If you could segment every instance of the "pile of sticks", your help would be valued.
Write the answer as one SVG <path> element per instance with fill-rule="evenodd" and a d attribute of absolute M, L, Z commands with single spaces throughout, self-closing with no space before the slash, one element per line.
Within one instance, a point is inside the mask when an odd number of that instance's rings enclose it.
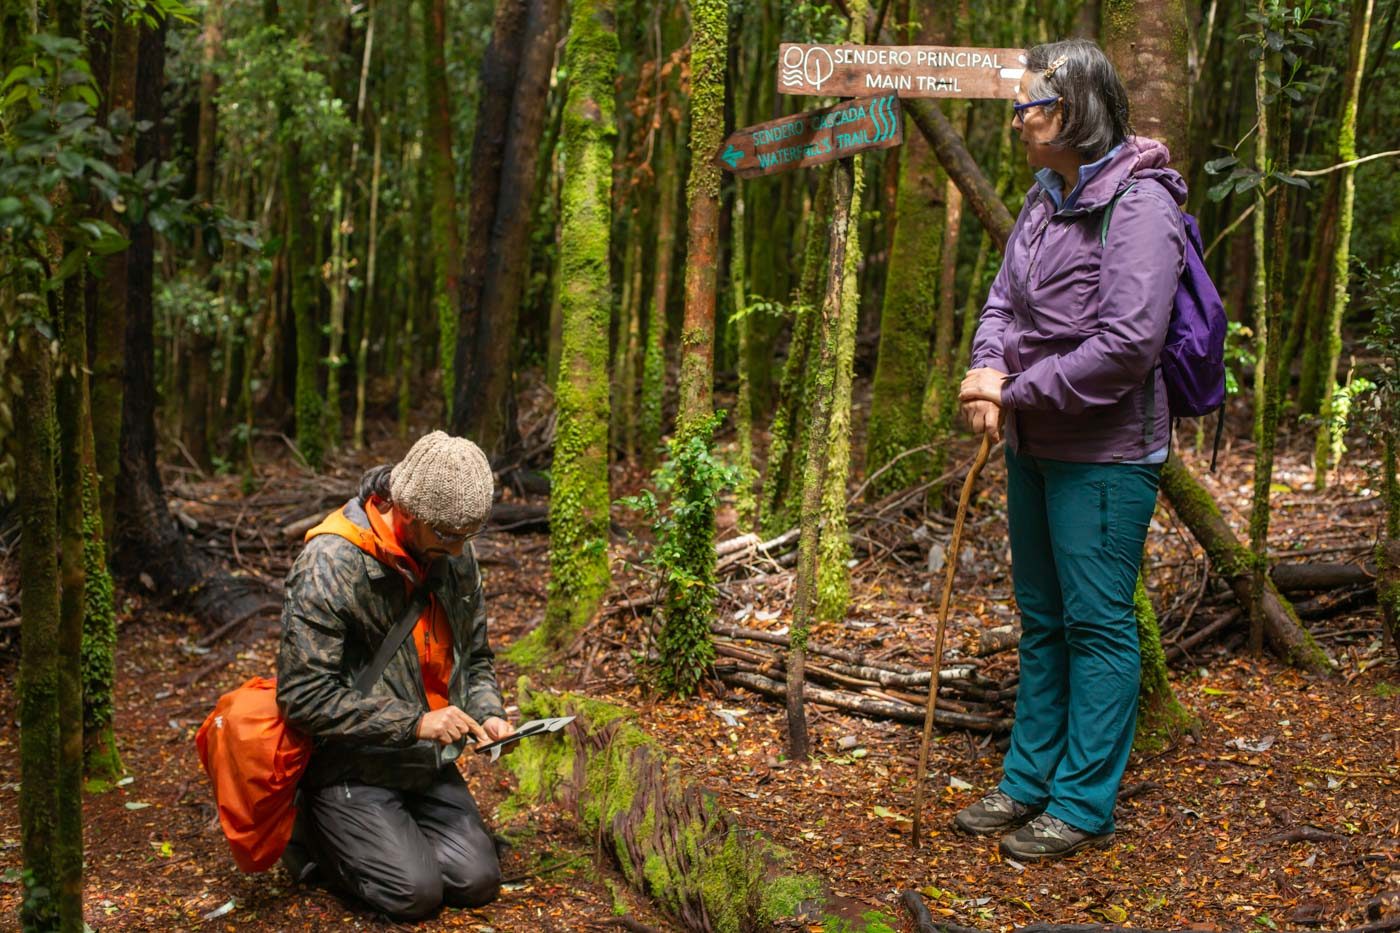
<path fill-rule="evenodd" d="M 875 662 L 856 652 L 808 643 L 804 696 L 808 701 L 879 719 L 922 725 L 931 672 L 890 662 Z M 953 663 L 942 668 L 935 721 L 946 727 L 1001 734 L 1010 730 L 1016 689 L 1016 678 L 1001 683 L 985 676 L 977 665 Z M 785 697 L 788 636 L 716 622 L 711 626 L 717 654 L 716 672 L 722 682 L 776 698 Z"/>

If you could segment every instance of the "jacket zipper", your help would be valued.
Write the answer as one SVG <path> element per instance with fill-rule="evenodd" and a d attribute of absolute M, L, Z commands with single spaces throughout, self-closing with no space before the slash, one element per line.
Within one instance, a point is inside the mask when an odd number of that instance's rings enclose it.
<path fill-rule="evenodd" d="M 1032 325 L 1036 325 L 1035 317 L 1030 299 L 1030 283 L 1032 279 L 1043 243 L 1044 235 L 1054 215 L 1053 204 L 1051 209 L 1036 231 L 1033 239 L 1032 250 L 1027 266 L 1027 271 L 1023 281 L 1023 294 L 1025 298 L 1025 306 Z M 1048 195 L 1042 193 L 1041 198 L 1048 198 Z"/>

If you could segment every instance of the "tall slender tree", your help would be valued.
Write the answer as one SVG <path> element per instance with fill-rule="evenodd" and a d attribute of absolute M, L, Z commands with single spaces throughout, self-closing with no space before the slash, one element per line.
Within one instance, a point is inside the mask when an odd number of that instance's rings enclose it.
<path fill-rule="evenodd" d="M 609 267 L 612 141 L 615 135 L 613 93 L 618 51 L 612 0 L 571 0 L 570 29 L 565 55 L 570 81 L 562 134 L 564 167 L 557 293 L 562 319 L 562 349 L 556 391 L 557 426 L 550 494 L 551 578 L 542 635 L 549 647 L 562 646 L 595 613 L 610 580 L 608 550 L 609 513 L 608 468 L 609 383 L 607 369 L 612 291 Z"/>
<path fill-rule="evenodd" d="M 461 236 L 458 224 L 451 106 L 445 55 L 446 23 L 446 0 L 419 0 L 418 6 L 423 23 L 423 63 L 427 113 L 425 153 L 432 186 L 431 214 L 434 279 L 433 305 L 438 323 L 443 396 L 447 421 L 453 419 L 457 342 L 459 329 Z"/>
<path fill-rule="evenodd" d="M 1342 347 L 1342 326 L 1348 303 L 1350 283 L 1351 242 L 1355 199 L 1355 165 L 1342 169 L 1336 250 L 1333 259 L 1333 293 L 1325 336 L 1326 353 L 1320 397 L 1319 422 L 1314 448 L 1314 485 L 1319 491 L 1326 488 L 1334 463 L 1335 398 L 1338 366 Z M 1374 0 L 1354 0 L 1350 5 L 1350 51 L 1343 89 L 1344 93 L 1342 110 L 1339 122 L 1337 148 L 1339 163 L 1357 160 L 1356 137 L 1358 103 L 1366 60 Z"/>

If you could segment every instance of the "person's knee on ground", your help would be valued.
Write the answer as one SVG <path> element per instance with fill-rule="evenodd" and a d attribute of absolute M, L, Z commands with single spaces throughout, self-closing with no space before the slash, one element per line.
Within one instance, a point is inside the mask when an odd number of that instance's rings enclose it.
<path fill-rule="evenodd" d="M 471 859 L 462 860 L 460 864 L 442 866 L 442 895 L 444 903 L 454 907 L 480 907 L 492 902 L 498 897 L 502 878 L 499 863 L 493 848 L 488 853 L 478 853 Z"/>
<path fill-rule="evenodd" d="M 444 878 L 434 865 L 408 859 L 402 871 L 382 877 L 360 879 L 359 889 L 355 892 L 360 899 L 377 911 L 397 920 L 415 921 L 424 919 L 435 913 L 444 903 Z"/>

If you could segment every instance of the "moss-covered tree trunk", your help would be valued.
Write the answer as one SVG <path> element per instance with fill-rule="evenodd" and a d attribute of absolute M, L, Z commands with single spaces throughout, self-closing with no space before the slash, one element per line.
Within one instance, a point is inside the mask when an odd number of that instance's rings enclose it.
<path fill-rule="evenodd" d="M 667 305 L 671 287 L 680 183 L 679 146 L 676 126 L 663 107 L 663 128 L 658 134 L 659 143 L 658 200 L 656 216 L 656 246 L 653 285 L 649 309 L 645 351 L 643 356 L 638 444 L 644 466 L 651 467 L 655 464 L 662 436 L 666 371 Z"/>
<path fill-rule="evenodd" d="M 813 353 L 809 356 L 811 379 L 808 388 L 808 437 L 802 471 L 799 545 L 787 672 L 786 712 L 789 756 L 800 761 L 808 757 L 809 745 L 804 705 L 806 644 L 817 611 L 822 482 L 828 465 L 827 437 L 833 402 L 837 348 L 844 293 L 846 243 L 852 229 L 852 166 L 849 159 L 831 165 L 831 204 L 824 293 L 819 310 L 813 314 Z"/>
<path fill-rule="evenodd" d="M 1228 582 L 1242 607 L 1248 612 L 1253 601 L 1252 586 L 1253 553 L 1239 542 L 1211 496 L 1190 473 L 1180 459 L 1173 454 L 1164 466 L 1162 474 L 1162 489 L 1171 502 L 1178 516 L 1207 551 L 1212 569 Z M 1327 656 L 1303 627 L 1288 601 L 1281 596 L 1271 580 L 1266 582 L 1262 603 L 1266 639 L 1283 660 L 1301 668 L 1321 672 L 1329 672 L 1333 666 Z"/>
<path fill-rule="evenodd" d="M 738 383 L 735 418 L 739 450 L 738 456 L 740 475 L 735 500 L 738 530 L 742 533 L 756 530 L 757 506 L 754 489 L 757 475 L 754 465 L 750 359 L 748 355 L 751 332 L 750 316 L 747 312 L 747 296 L 745 284 L 744 248 L 746 222 L 743 183 L 736 180 L 731 226 L 730 287 L 737 346 L 737 369 Z"/>
<path fill-rule="evenodd" d="M 1199 723 L 1196 716 L 1178 701 L 1170 685 L 1157 617 L 1147 593 L 1144 576 L 1140 571 L 1136 584 L 1134 606 L 1141 654 L 1138 722 L 1133 748 L 1141 754 L 1154 754 L 1161 751 L 1187 731 L 1195 729 Z"/>
<path fill-rule="evenodd" d="M 609 512 L 608 465 L 609 385 L 607 369 L 612 296 L 609 265 L 612 143 L 615 135 L 613 91 L 618 51 L 612 0 L 571 0 L 571 19 L 566 55 L 570 84 L 563 126 L 564 176 L 557 293 L 562 321 L 560 370 L 556 388 L 557 425 L 550 500 L 551 578 L 543 631 L 549 647 L 562 647 L 595 612 L 610 582 L 608 551 Z"/>
<path fill-rule="evenodd" d="M 817 170 L 820 174 L 810 209 L 803 252 L 803 269 L 795 298 L 791 338 L 783 367 L 776 409 L 771 422 L 759 514 L 761 532 L 768 537 L 780 535 L 798 524 L 808 424 L 804 414 L 809 411 L 808 388 L 816 374 L 808 364 L 814 342 L 825 280 L 829 232 L 823 225 L 831 210 L 831 168 L 824 167 Z"/>
<path fill-rule="evenodd" d="M 926 139 L 909 125 L 901 148 L 895 233 L 889 261 L 880 324 L 880 340 L 873 383 L 866 451 L 866 475 L 873 476 L 904 452 L 927 443 L 920 406 L 928 378 L 929 339 L 938 293 L 940 252 L 943 240 L 946 177 Z M 928 468 L 928 456 L 910 454 L 883 471 L 868 487 L 872 499 L 913 485 Z M 938 38 L 933 34 L 934 14 L 931 3 L 920 3 L 921 44 L 931 44 Z"/>
<path fill-rule="evenodd" d="M 849 228 L 843 252 L 843 267 L 830 417 L 825 428 L 827 465 L 822 477 L 818 567 L 817 620 L 834 621 L 844 618 L 850 602 L 850 546 L 846 504 L 850 464 L 851 421 L 856 332 L 860 306 L 859 271 L 863 261 L 860 234 L 863 195 L 865 186 L 864 155 L 852 157 L 852 185 Z M 850 5 L 850 43 L 864 44 L 868 5 L 867 0 L 854 0 Z"/>
<path fill-rule="evenodd" d="M 712 387 L 719 248 L 720 170 L 711 159 L 723 139 L 728 8 L 728 0 L 692 0 L 690 6 L 692 27 L 690 61 L 690 172 L 687 184 L 687 244 L 685 274 L 685 311 L 682 331 L 676 439 L 671 447 L 677 460 L 674 499 L 678 504 L 679 544 L 683 550 L 682 572 L 669 575 L 661 631 L 658 637 L 659 662 L 666 671 L 660 681 L 682 695 L 692 691 L 715 657 L 708 627 L 713 620 L 715 567 L 714 530 L 715 497 L 708 478 L 713 425 Z"/>
<path fill-rule="evenodd" d="M 431 214 L 431 241 L 434 275 L 433 305 L 439 329 L 439 361 L 441 369 L 445 421 L 451 423 L 453 418 L 460 303 L 461 239 L 457 216 L 457 202 L 452 141 L 452 111 L 445 60 L 446 0 L 419 0 L 418 4 L 423 23 L 423 75 L 427 110 L 425 152 L 432 189 Z M 487 235 L 485 229 L 473 232 L 479 238 Z M 524 7 L 520 0 L 514 0 L 512 5 Z"/>
<path fill-rule="evenodd" d="M 17 330 L 15 360 L 25 395 L 15 411 L 17 498 L 20 508 L 21 649 L 19 687 L 21 777 L 19 801 L 22 852 L 25 870 L 30 873 L 21 915 L 25 929 L 43 930 L 58 929 L 59 856 L 63 802 L 60 793 L 60 768 L 62 739 L 58 504 L 55 476 L 56 456 L 54 422 L 53 371 L 46 309 L 35 302 L 22 306 Z M 14 302 L 18 289 L 6 282 L 10 294 L 1 296 Z M 38 292 L 29 282 L 28 293 Z"/>
<path fill-rule="evenodd" d="M 1270 316 L 1269 286 L 1270 266 L 1281 259 L 1277 254 L 1270 255 L 1267 239 L 1267 204 L 1263 185 L 1255 190 L 1255 209 L 1251 222 L 1254 261 L 1250 295 L 1253 313 L 1255 366 L 1252 385 L 1254 398 L 1253 438 L 1256 448 L 1254 468 L 1254 491 L 1249 529 L 1251 549 L 1255 556 L 1249 629 L 1249 649 L 1257 655 L 1263 652 L 1263 624 L 1260 602 L 1266 571 L 1269 485 L 1272 477 L 1273 433 L 1265 428 L 1270 409 L 1268 402 L 1272 382 L 1267 360 L 1270 344 Z M 1262 48 L 1255 69 L 1254 91 L 1257 125 L 1255 140 L 1255 169 L 1262 175 L 1267 174 L 1272 156 L 1269 150 L 1271 116 L 1266 102 L 1267 90 L 1266 76 L 1277 59 Z M 1257 15 L 1267 17 L 1265 4 L 1262 0 L 1256 6 Z"/>
<path fill-rule="evenodd" d="M 1334 394 L 1336 390 L 1338 363 L 1342 348 L 1342 324 L 1347 309 L 1350 281 L 1350 242 L 1352 233 L 1355 195 L 1355 165 L 1341 169 L 1341 198 L 1339 206 L 1336 251 L 1333 258 L 1333 293 L 1325 336 L 1326 350 L 1319 404 L 1319 421 L 1314 448 L 1314 484 L 1318 491 L 1325 489 L 1339 448 L 1339 426 L 1334 424 Z M 1343 87 L 1344 99 L 1338 129 L 1338 161 L 1344 163 L 1357 159 L 1356 140 L 1357 110 L 1367 53 L 1367 47 L 1374 0 L 1357 0 L 1350 5 L 1350 54 Z"/>

